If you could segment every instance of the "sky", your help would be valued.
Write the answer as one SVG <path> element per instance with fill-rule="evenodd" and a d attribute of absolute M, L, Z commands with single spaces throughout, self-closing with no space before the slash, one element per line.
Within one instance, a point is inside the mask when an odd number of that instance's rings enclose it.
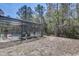
<path fill-rule="evenodd" d="M 16 18 L 17 16 L 16 12 L 17 12 L 19 8 L 20 8 L 24 5 L 28 5 L 27 6 L 32 8 L 34 11 L 34 9 L 37 5 L 37 3 L 0 3 L 0 9 L 2 9 L 7 17 L 8 15 L 13 18 Z M 46 5 L 43 3 L 39 3 L 42 5 L 46 8 Z"/>

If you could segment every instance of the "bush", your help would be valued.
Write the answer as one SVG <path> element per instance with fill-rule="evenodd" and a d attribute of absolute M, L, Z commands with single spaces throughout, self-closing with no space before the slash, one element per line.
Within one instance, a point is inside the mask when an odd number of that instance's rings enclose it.
<path fill-rule="evenodd" d="M 66 28 L 64 32 L 64 36 L 66 37 L 73 38 L 77 38 L 76 33 L 77 35 L 77 30 L 73 27 L 69 27 L 71 28 Z"/>

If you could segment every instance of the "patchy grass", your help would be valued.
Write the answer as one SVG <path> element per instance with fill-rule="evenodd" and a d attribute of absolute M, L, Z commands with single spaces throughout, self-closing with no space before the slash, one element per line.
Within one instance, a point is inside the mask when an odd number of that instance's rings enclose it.
<path fill-rule="evenodd" d="M 43 56 L 60 56 L 65 55 L 63 56 L 69 55 L 67 56 L 72 55 L 79 55 L 79 40 L 72 39 L 66 38 L 57 37 L 51 36 L 46 36 L 44 37 L 39 39 L 41 40 L 38 40 L 30 42 L 26 43 L 28 42 L 25 42 L 21 44 L 6 48 L 0 49 L 0 55 L 4 55 L 15 56 L 23 56 L 21 55 L 25 56 L 23 55 L 32 56 L 30 55 L 35 56 L 40 56 L 38 55 Z"/>

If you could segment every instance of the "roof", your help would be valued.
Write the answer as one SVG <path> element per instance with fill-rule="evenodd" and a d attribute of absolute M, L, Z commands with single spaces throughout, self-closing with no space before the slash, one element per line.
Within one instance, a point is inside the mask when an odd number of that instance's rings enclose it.
<path fill-rule="evenodd" d="M 2 16 L 0 14 L 0 18 L 3 18 L 2 19 L 3 20 L 12 21 L 25 23 L 36 24 L 42 25 L 41 24 L 28 21 L 19 19 L 11 18 L 12 17 Z M 0 20 L 1 20 L 1 19 L 0 19 Z"/>

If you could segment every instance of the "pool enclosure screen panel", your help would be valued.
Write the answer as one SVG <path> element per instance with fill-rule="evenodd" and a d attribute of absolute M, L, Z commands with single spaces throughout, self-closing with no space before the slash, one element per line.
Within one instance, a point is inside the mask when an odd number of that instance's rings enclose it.
<path fill-rule="evenodd" d="M 20 34 L 21 33 L 20 29 L 21 29 L 20 25 L 13 25 L 12 22 L 5 21 L 1 20 L 0 23 L 0 33 L 3 34 L 5 30 L 8 30 L 8 33 L 11 34 Z"/>
<path fill-rule="evenodd" d="M 32 34 L 36 35 L 34 34 L 41 34 L 42 25 L 40 24 L 35 23 L 31 22 L 29 22 L 25 21 L 12 18 L 1 16 L 0 17 L 0 34 L 4 34 L 4 33 L 6 29 L 9 35 L 10 34 L 17 36 L 15 35 L 21 35 L 24 31 L 27 35 L 29 32 L 30 36 Z"/>

